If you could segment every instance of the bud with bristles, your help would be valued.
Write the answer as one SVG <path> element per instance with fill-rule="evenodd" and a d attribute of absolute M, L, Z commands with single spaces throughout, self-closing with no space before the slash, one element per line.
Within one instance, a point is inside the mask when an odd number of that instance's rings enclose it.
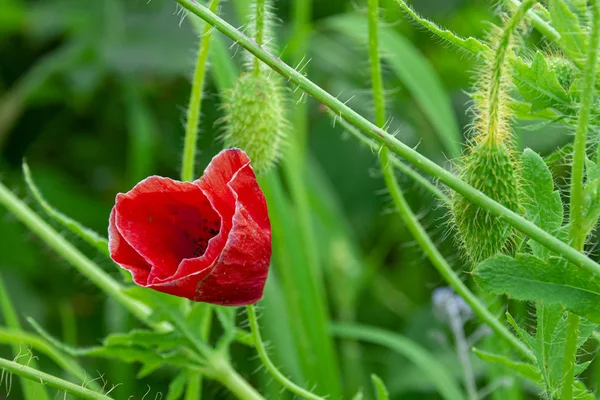
<path fill-rule="evenodd" d="M 249 53 L 247 52 L 245 66 L 248 71 L 239 77 L 224 102 L 224 109 L 226 114 L 223 120 L 226 122 L 224 138 L 226 147 L 237 147 L 243 149 L 249 156 L 253 167 L 257 174 L 261 174 L 269 170 L 279 159 L 282 145 L 288 125 L 285 115 L 285 95 L 278 76 L 270 71 L 268 67 Z M 253 3 L 253 17 L 249 27 L 249 32 L 262 47 L 272 52 L 274 45 L 271 36 L 271 28 L 273 16 L 270 10 L 271 6 L 269 1 L 264 0 Z"/>
<path fill-rule="evenodd" d="M 509 106 L 509 94 L 511 87 L 511 70 L 508 58 L 512 50 L 512 35 L 527 11 L 536 3 L 532 0 L 525 0 L 506 23 L 503 30 L 492 37 L 495 53 L 480 72 L 480 78 L 477 86 L 474 129 L 475 134 L 470 143 L 470 147 L 458 166 L 463 180 L 512 211 L 520 211 L 519 198 L 519 165 L 512 155 L 513 144 L 511 138 L 511 110 Z M 494 215 L 457 193 L 452 201 L 452 213 L 459 240 L 472 263 L 476 264 L 498 253 L 510 250 L 514 229 L 500 217 Z"/>
<path fill-rule="evenodd" d="M 249 155 L 253 167 L 257 174 L 263 173 L 273 166 L 280 156 L 281 142 L 285 135 L 287 124 L 285 117 L 283 93 L 276 80 L 264 73 L 257 74 L 251 73 L 244 73 L 237 80 L 224 106 L 226 111 L 225 145 L 229 147 L 237 147 L 242 149 Z"/>

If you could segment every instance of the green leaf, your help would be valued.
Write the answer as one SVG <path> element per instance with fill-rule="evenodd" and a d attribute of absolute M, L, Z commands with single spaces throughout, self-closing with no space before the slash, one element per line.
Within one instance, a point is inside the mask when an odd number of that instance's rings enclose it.
<path fill-rule="evenodd" d="M 564 89 L 560 84 L 555 71 L 551 70 L 543 54 L 538 51 L 530 65 L 522 59 L 518 57 L 514 64 L 514 77 L 515 83 L 524 100 L 532 104 L 530 112 L 535 113 L 548 108 L 555 108 L 565 112 L 572 112 L 569 108 L 571 101 Z"/>
<path fill-rule="evenodd" d="M 178 400 L 183 394 L 185 387 L 187 381 L 188 375 L 185 371 L 181 372 L 170 382 L 167 395 L 165 400 Z"/>
<path fill-rule="evenodd" d="M 501 365 L 524 378 L 528 379 L 540 385 L 542 381 L 542 376 L 538 368 L 534 365 L 512 360 L 502 355 L 490 353 L 479 349 L 473 348 L 473 351 L 481 360 Z"/>
<path fill-rule="evenodd" d="M 406 4 L 404 0 L 395 0 L 398 5 L 417 23 L 435 35 L 460 49 L 479 57 L 485 56 L 492 53 L 492 51 L 487 45 L 472 37 L 467 38 L 463 38 L 448 30 L 440 27 L 436 24 L 418 15 L 411 7 Z"/>
<path fill-rule="evenodd" d="M 477 266 L 473 273 L 476 281 L 483 289 L 495 294 L 505 294 L 516 300 L 529 301 L 541 301 L 545 304 L 559 304 L 571 311 L 594 322 L 600 322 L 600 284 L 596 278 L 586 271 L 571 266 L 561 259 L 553 257 L 547 262 L 529 254 L 518 254 L 516 259 L 505 255 L 498 255 L 484 261 Z"/>
<path fill-rule="evenodd" d="M 387 389 L 383 381 L 377 375 L 373 374 L 371 374 L 371 379 L 376 391 L 376 399 L 379 400 L 389 400 L 389 394 Z"/>
<path fill-rule="evenodd" d="M 183 340 L 181 334 L 177 332 L 166 332 L 166 333 L 147 330 L 133 330 L 127 333 L 117 333 L 107 336 L 104 342 L 104 346 L 120 346 L 131 347 L 133 346 L 147 348 L 156 348 L 160 351 L 169 350 L 174 348 L 181 344 L 182 340 Z"/>
<path fill-rule="evenodd" d="M 563 221 L 563 207 L 559 192 L 554 190 L 554 186 L 552 174 L 544 161 L 540 155 L 530 149 L 526 149 L 521 157 L 522 175 L 522 191 L 523 197 L 521 201 L 525 209 L 527 218 L 538 226 L 551 234 L 555 234 L 561 226 Z M 529 241 L 534 255 L 542 259 L 547 259 L 551 252 L 545 247 L 533 241 Z"/>
<path fill-rule="evenodd" d="M 585 371 L 591 364 L 592 360 L 590 360 L 585 362 L 576 364 L 574 368 L 574 372 L 575 376 L 579 375 Z"/>
<path fill-rule="evenodd" d="M 24 160 L 22 167 L 26 184 L 37 202 L 51 218 L 91 245 L 99 251 L 108 256 L 108 241 L 93 231 L 81 225 L 81 224 L 53 208 L 44 198 L 40 191 L 34 183 L 30 170 L 26 162 Z"/>
<path fill-rule="evenodd" d="M 552 24 L 560 34 L 561 36 L 558 42 L 564 52 L 571 58 L 576 61 L 582 61 L 587 53 L 587 35 L 582 28 L 577 14 L 573 12 L 565 0 L 548 0 L 548 6 L 552 20 Z"/>
<path fill-rule="evenodd" d="M 382 57 L 414 97 L 436 131 L 440 140 L 448 152 L 448 156 L 452 158 L 460 156 L 461 150 L 462 135 L 447 93 L 442 84 L 439 77 L 427 59 L 414 46 L 411 42 L 392 29 L 382 27 L 379 32 L 380 46 Z M 366 19 L 354 14 L 348 14 L 328 19 L 327 26 L 358 40 L 366 41 L 367 23 Z"/>

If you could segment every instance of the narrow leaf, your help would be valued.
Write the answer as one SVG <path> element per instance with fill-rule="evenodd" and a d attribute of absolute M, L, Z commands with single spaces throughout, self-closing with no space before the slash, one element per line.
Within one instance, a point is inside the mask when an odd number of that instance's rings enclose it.
<path fill-rule="evenodd" d="M 371 374 L 371 379 L 374 386 L 375 387 L 376 397 L 377 400 L 389 400 L 389 394 L 387 389 L 383 381 L 376 375 L 375 374 Z"/>
<path fill-rule="evenodd" d="M 185 371 L 181 372 L 170 382 L 167 395 L 165 400 L 178 400 L 183 394 L 188 375 Z"/>
<path fill-rule="evenodd" d="M 473 351 L 481 360 L 501 365 L 505 367 L 509 370 L 516 373 L 522 377 L 530 380 L 538 384 L 541 384 L 542 378 L 540 371 L 535 365 L 520 362 L 512 360 L 502 355 L 490 353 L 474 348 Z"/>
<path fill-rule="evenodd" d="M 22 168 L 26 184 L 33 195 L 37 202 L 50 217 L 60 224 L 104 254 L 108 255 L 108 241 L 95 232 L 83 226 L 79 223 L 55 209 L 47 202 L 34 182 L 29 168 L 26 162 L 24 160 Z"/>
<path fill-rule="evenodd" d="M 398 5 L 402 9 L 417 23 L 428 30 L 436 36 L 452 44 L 460 49 L 479 57 L 484 57 L 493 52 L 487 45 L 472 37 L 467 38 L 463 38 L 448 30 L 440 27 L 436 24 L 420 16 L 403 0 L 395 0 Z"/>

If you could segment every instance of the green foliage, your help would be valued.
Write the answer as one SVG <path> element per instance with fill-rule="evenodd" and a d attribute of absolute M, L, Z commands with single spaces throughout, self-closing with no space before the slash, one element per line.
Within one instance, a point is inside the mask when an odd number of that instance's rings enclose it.
<path fill-rule="evenodd" d="M 379 400 L 388 400 L 389 398 L 389 394 L 387 388 L 386 389 L 384 382 L 377 375 L 373 374 L 372 373 L 371 378 L 372 382 L 375 387 L 376 391 L 376 399 Z"/>
<path fill-rule="evenodd" d="M 600 323 L 600 311 L 597 306 L 600 296 L 600 281 L 584 271 L 571 267 L 558 257 L 551 257 L 547 263 L 532 255 L 526 254 L 519 254 L 514 258 L 504 255 L 498 255 L 484 261 L 477 266 L 473 272 L 476 282 L 487 291 L 496 294 L 505 294 L 516 300 L 527 301 L 539 301 L 548 305 L 557 304 L 592 321 Z"/>
<path fill-rule="evenodd" d="M 460 154 L 460 142 L 462 141 L 457 122 L 444 89 L 432 66 L 424 56 L 405 38 L 392 30 L 385 27 L 379 27 L 379 45 L 383 61 L 388 64 L 394 73 L 411 93 L 436 130 L 439 139 L 450 156 L 455 157 Z M 367 20 L 351 13 L 338 17 L 332 18 L 327 21 L 327 26 L 335 29 L 343 34 L 362 41 L 366 40 Z"/>
<path fill-rule="evenodd" d="M 567 91 L 571 84 L 573 79 L 572 73 L 569 69 L 568 61 L 561 65 L 550 65 L 547 59 L 541 52 L 537 52 L 531 63 L 526 63 L 522 58 L 517 58 L 514 65 L 515 77 L 515 83 L 520 93 L 525 101 L 531 103 L 531 113 L 535 113 L 550 108 L 555 108 L 561 111 L 569 114 L 573 112 L 571 101 Z"/>
<path fill-rule="evenodd" d="M 523 153 L 521 159 L 521 193 L 522 197 L 520 202 L 524 209 L 527 217 L 538 226 L 550 233 L 556 235 L 559 231 L 563 222 L 563 207 L 559 192 L 554 190 L 554 184 L 552 175 L 546 164 L 540 155 L 527 148 Z M 528 241 L 534 255 L 542 260 L 546 260 L 550 254 L 548 249 L 534 241 Z"/>
<path fill-rule="evenodd" d="M 577 63 L 581 62 L 585 57 L 587 53 L 587 40 L 585 31 L 582 29 L 581 22 L 578 15 L 573 11 L 570 6 L 572 2 L 568 0 L 549 0 L 548 7 L 550 12 L 552 24 L 560 34 L 560 38 L 558 42 L 564 52 L 569 55 L 572 60 Z"/>

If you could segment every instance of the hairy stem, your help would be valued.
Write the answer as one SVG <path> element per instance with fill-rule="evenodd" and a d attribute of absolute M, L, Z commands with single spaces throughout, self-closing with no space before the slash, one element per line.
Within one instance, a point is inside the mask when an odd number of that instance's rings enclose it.
<path fill-rule="evenodd" d="M 548 40 L 552 42 L 556 42 L 560 39 L 561 35 L 550 24 L 545 21 L 537 14 L 535 10 L 529 10 L 526 17 L 537 30 L 545 36 Z M 522 3 L 518 0 L 505 0 L 512 8 L 516 9 L 521 6 Z"/>
<path fill-rule="evenodd" d="M 587 141 L 590 119 L 594 98 L 597 65 L 598 61 L 598 49 L 600 42 L 600 6 L 598 0 L 590 0 L 592 15 L 592 27 L 588 52 L 583 79 L 581 105 L 575 134 L 571 180 L 570 205 L 570 239 L 574 248 L 579 251 L 583 251 L 587 233 L 584 227 L 583 192 L 584 169 L 586 156 Z M 574 372 L 577 354 L 577 344 L 580 321 L 579 316 L 569 313 L 567 320 L 567 328 L 565 348 L 565 355 L 563 361 L 563 379 L 561 391 L 561 400 L 573 400 Z"/>
<path fill-rule="evenodd" d="M 498 136 L 499 132 L 503 132 L 502 126 L 503 122 L 506 118 L 502 112 L 503 81 L 507 75 L 505 70 L 509 66 L 506 59 L 511 47 L 512 36 L 516 28 L 527 12 L 536 2 L 536 0 L 524 0 L 511 17 L 504 28 L 497 47 L 493 61 L 491 78 L 487 96 L 487 100 L 489 104 L 486 117 L 487 118 L 486 137 L 489 137 L 492 142 L 503 139 Z"/>
<path fill-rule="evenodd" d="M 195 165 L 199 124 L 201 113 L 201 107 L 205 77 L 208 64 L 208 60 L 210 44 L 213 29 L 211 25 L 205 24 L 199 47 L 188 108 L 182 165 L 181 178 L 184 181 L 191 181 L 195 179 Z M 209 6 L 210 12 L 216 12 L 219 4 L 219 0 L 212 0 Z"/>
<path fill-rule="evenodd" d="M 255 26 L 254 39 L 257 45 L 262 46 L 265 44 L 265 24 L 266 4 L 266 0 L 255 0 Z M 253 72 L 255 75 L 259 75 L 261 71 L 261 60 L 255 57 L 253 65 Z"/>
<path fill-rule="evenodd" d="M 311 400 L 323 400 L 324 398 L 316 395 L 308 391 L 297 385 L 280 372 L 270 359 L 267 352 L 262 339 L 255 309 L 253 305 L 250 305 L 246 307 L 254 344 L 261 361 L 271 375 L 283 386 L 291 392 L 303 398 Z"/>
<path fill-rule="evenodd" d="M 455 175 L 441 167 L 397 139 L 392 135 L 372 123 L 311 81 L 302 74 L 262 48 L 232 26 L 203 6 L 191 0 L 175 0 L 186 9 L 202 18 L 260 59 L 272 69 L 288 79 L 337 114 L 378 142 L 462 195 L 467 199 L 490 212 L 494 215 L 503 217 L 505 221 L 518 230 L 566 259 L 575 265 L 583 268 L 596 275 L 600 275 L 600 265 L 578 251 L 514 212 L 505 207 L 471 186 Z"/>
<path fill-rule="evenodd" d="M 80 384 L 75 384 L 24 365 L 19 364 L 15 362 L 0 358 L 0 369 L 5 371 L 33 381 L 43 385 L 47 385 L 57 389 L 74 395 L 81 399 L 90 400 L 112 400 L 112 398 L 102 394 L 93 391 L 84 387 Z M 4 376 L 4 372 L 2 376 L 6 379 L 11 379 Z"/>
<path fill-rule="evenodd" d="M 54 361 L 58 366 L 78 380 L 82 381 L 83 385 L 89 387 L 95 391 L 100 391 L 101 388 L 96 381 L 89 379 L 90 375 L 86 374 L 85 370 L 73 359 L 59 351 L 45 340 L 37 335 L 17 329 L 0 328 L 0 343 L 16 345 L 25 345 L 44 354 Z"/>

